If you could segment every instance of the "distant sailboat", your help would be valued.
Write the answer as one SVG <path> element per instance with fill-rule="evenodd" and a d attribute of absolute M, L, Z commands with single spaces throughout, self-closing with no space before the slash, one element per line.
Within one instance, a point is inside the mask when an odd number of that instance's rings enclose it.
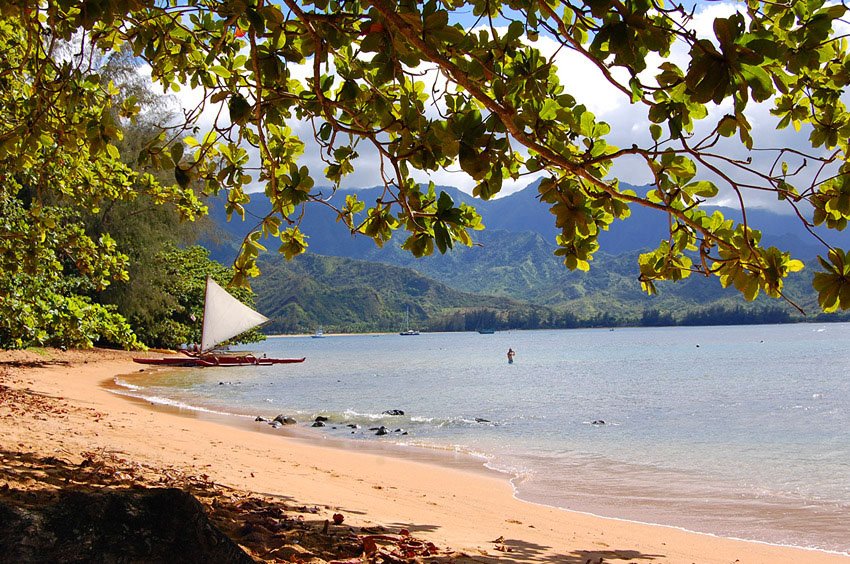
<path fill-rule="evenodd" d="M 232 366 L 265 365 L 303 362 L 306 358 L 277 358 L 257 357 L 252 354 L 216 354 L 212 352 L 217 345 L 251 329 L 268 322 L 268 318 L 247 306 L 231 295 L 208 275 L 206 282 L 200 351 L 196 353 L 184 351 L 185 357 L 156 358 L 133 358 L 135 362 L 145 364 L 181 366 Z"/>
<path fill-rule="evenodd" d="M 319 327 L 316 331 L 311 337 L 312 338 L 324 338 L 325 334 L 324 336 L 323 328 Z"/>
<path fill-rule="evenodd" d="M 419 335 L 419 331 L 410 328 L 409 319 L 409 306 L 406 310 L 405 319 L 405 325 L 406 329 L 398 334 L 404 336 L 414 336 Z"/>

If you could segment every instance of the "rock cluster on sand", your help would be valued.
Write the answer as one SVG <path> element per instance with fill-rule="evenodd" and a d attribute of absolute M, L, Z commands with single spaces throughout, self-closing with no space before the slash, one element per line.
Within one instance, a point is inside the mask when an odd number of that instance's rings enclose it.
<path fill-rule="evenodd" d="M 279 428 L 285 425 L 292 425 L 298 423 L 293 417 L 282 414 L 278 414 L 274 419 L 270 420 L 262 416 L 256 416 L 254 422 L 265 422 L 274 428 Z M 382 425 L 383 426 L 369 428 L 370 431 L 374 431 L 376 436 L 382 436 L 394 433 L 408 436 L 408 432 L 403 429 L 398 428 L 393 431 Z M 326 416 L 320 415 L 315 417 L 310 426 L 314 428 L 319 428 L 326 427 L 330 419 Z M 394 409 L 383 411 L 382 415 L 395 416 L 401 416 L 405 415 L 404 410 Z M 355 424 L 345 424 L 346 427 L 352 429 L 359 429 L 359 425 Z M 485 422 L 489 422 L 484 419 L 476 419 L 476 421 Z M 332 429 L 338 428 L 333 425 Z"/>

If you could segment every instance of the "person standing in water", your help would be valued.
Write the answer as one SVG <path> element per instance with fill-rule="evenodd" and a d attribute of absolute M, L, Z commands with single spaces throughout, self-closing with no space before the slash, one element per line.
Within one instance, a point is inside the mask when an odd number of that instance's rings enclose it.
<path fill-rule="evenodd" d="M 509 364 L 513 363 L 513 360 L 516 353 L 514 352 L 512 348 L 509 348 L 507 355 L 508 362 Z"/>

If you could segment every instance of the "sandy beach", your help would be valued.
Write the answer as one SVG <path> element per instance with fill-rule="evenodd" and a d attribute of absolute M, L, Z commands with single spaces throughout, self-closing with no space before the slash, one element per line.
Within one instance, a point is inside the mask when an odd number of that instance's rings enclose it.
<path fill-rule="evenodd" d="M 602 518 L 518 501 L 505 477 L 338 447 L 288 437 L 285 431 L 267 432 L 162 410 L 113 393 L 103 386 L 119 374 L 137 373 L 142 367 L 132 362 L 131 354 L 117 351 L 46 351 L 40 352 L 0 351 L 0 434 L 3 438 L 0 489 L 51 488 L 33 472 L 22 473 L 22 467 L 54 459 L 72 468 L 95 456 L 133 466 L 148 484 L 156 482 L 158 475 L 200 476 L 231 496 L 257 495 L 279 500 L 292 508 L 308 508 L 316 523 L 331 521 L 334 514 L 343 515 L 346 531 L 382 531 L 393 536 L 405 532 L 440 549 L 422 562 L 589 563 L 652 562 L 687 563 L 850 563 L 849 556 L 707 536 L 671 528 Z M 264 554 L 251 550 L 255 559 L 282 559 L 283 553 Z"/>

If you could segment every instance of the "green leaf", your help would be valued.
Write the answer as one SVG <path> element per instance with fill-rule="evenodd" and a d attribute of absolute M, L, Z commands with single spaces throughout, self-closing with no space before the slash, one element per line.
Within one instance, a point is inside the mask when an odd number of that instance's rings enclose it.
<path fill-rule="evenodd" d="M 546 99 L 539 113 L 540 118 L 544 120 L 556 120 L 560 106 L 555 100 L 551 99 Z"/>
<path fill-rule="evenodd" d="M 738 122 L 734 116 L 727 115 L 722 118 L 718 124 L 718 133 L 722 136 L 729 137 L 733 136 L 738 126 Z"/>
<path fill-rule="evenodd" d="M 230 71 L 224 67 L 220 65 L 215 65 L 208 68 L 212 73 L 222 78 L 227 79 L 231 77 Z"/>
<path fill-rule="evenodd" d="M 186 188 L 191 181 L 191 177 L 188 171 L 185 170 L 179 166 L 175 166 L 174 173 L 175 179 L 178 184 L 181 188 Z"/>
<path fill-rule="evenodd" d="M 286 229 L 280 233 L 280 238 L 282 243 L 279 249 L 279 253 L 283 254 L 286 259 L 290 260 L 306 251 L 308 245 L 305 240 L 304 235 L 297 227 Z"/>
<path fill-rule="evenodd" d="M 248 101 L 240 94 L 234 94 L 230 99 L 228 104 L 230 119 L 232 123 L 243 125 L 247 122 L 251 114 L 252 107 Z"/>
<path fill-rule="evenodd" d="M 484 177 L 489 169 L 489 162 L 484 156 L 476 151 L 473 147 L 466 143 L 462 142 L 459 145 L 459 162 L 462 170 L 471 176 L 474 180 L 479 180 Z"/>
<path fill-rule="evenodd" d="M 438 216 L 452 209 L 454 205 L 454 201 L 448 193 L 444 191 L 441 191 L 437 204 Z"/>
<path fill-rule="evenodd" d="M 257 34 L 262 35 L 265 33 L 265 20 L 264 16 L 253 7 L 249 7 L 246 12 L 246 16 L 252 27 L 253 27 Z"/>
<path fill-rule="evenodd" d="M 713 182 L 707 181 L 698 181 L 687 184 L 682 190 L 692 195 L 709 198 L 716 196 L 718 193 L 718 188 Z"/>
<path fill-rule="evenodd" d="M 441 254 L 445 254 L 447 250 L 453 247 L 451 236 L 446 226 L 443 222 L 439 221 L 435 222 L 433 227 L 434 233 L 434 239 L 438 249 Z"/>
<path fill-rule="evenodd" d="M 650 124 L 650 131 L 653 141 L 659 141 L 663 133 L 662 129 L 659 125 L 655 124 Z"/>
<path fill-rule="evenodd" d="M 757 66 L 743 65 L 743 75 L 747 80 L 754 100 L 761 102 L 770 99 L 774 92 L 773 84 L 769 74 L 763 69 Z"/>
<path fill-rule="evenodd" d="M 170 150 L 171 158 L 175 164 L 180 163 L 184 152 L 184 147 L 182 143 L 178 142 L 172 144 Z"/>

